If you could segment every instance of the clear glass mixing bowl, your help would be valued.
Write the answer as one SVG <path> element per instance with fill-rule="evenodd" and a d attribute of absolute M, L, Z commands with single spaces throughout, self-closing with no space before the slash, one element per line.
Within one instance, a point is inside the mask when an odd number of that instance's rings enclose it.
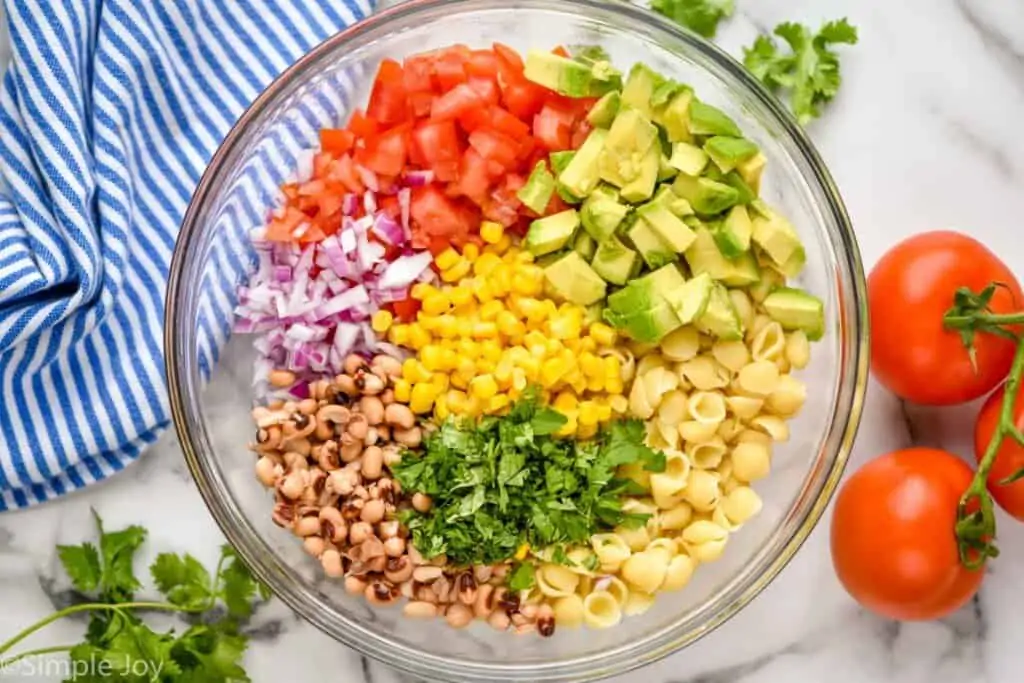
<path fill-rule="evenodd" d="M 174 420 L 188 464 L 212 514 L 245 561 L 295 611 L 342 643 L 415 675 L 449 681 L 581 681 L 607 676 L 649 663 L 682 647 L 721 624 L 757 595 L 793 556 L 818 519 L 839 480 L 858 425 L 867 376 L 867 329 L 863 272 L 853 232 L 834 183 L 804 132 L 737 62 L 707 42 L 634 5 L 604 0 L 416 0 L 390 9 L 324 42 L 283 74 L 250 107 L 223 142 L 194 195 L 176 247 L 167 295 L 166 332 L 167 371 Z M 756 486 L 765 501 L 763 513 L 732 537 L 722 560 L 699 568 L 693 582 L 683 591 L 659 595 L 654 608 L 609 630 L 560 631 L 550 639 L 499 634 L 482 625 L 460 631 L 401 617 L 400 608 L 374 609 L 344 593 L 339 581 L 322 580 L 319 564 L 304 554 L 295 537 L 271 523 L 272 498 L 253 477 L 254 456 L 244 446 L 251 437 L 251 339 L 233 336 L 219 354 L 216 347 L 228 336 L 235 287 L 256 263 L 247 232 L 263 220 L 281 182 L 303 161 L 301 150 L 316 145 L 318 128 L 338 124 L 364 102 L 377 62 L 458 42 L 484 47 L 497 40 L 519 48 L 600 43 L 624 71 L 637 60 L 694 87 L 699 96 L 733 116 L 770 159 L 761 192 L 792 219 L 806 245 L 809 263 L 799 283 L 825 300 L 828 326 L 802 376 L 809 386 L 808 403 L 792 427 L 792 440 L 777 447 L 772 476 Z"/>

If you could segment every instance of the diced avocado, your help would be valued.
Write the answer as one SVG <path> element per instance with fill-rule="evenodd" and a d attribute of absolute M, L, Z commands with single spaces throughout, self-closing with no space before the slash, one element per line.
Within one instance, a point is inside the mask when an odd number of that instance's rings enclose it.
<path fill-rule="evenodd" d="M 583 324 L 588 326 L 592 324 L 603 320 L 603 312 L 605 308 L 602 302 L 598 302 L 585 307 L 584 311 Z"/>
<path fill-rule="evenodd" d="M 766 219 L 769 219 L 775 214 L 766 203 L 759 199 L 756 199 L 750 202 L 749 207 L 752 212 L 751 219 L 759 216 Z"/>
<path fill-rule="evenodd" d="M 595 95 L 605 91 L 607 87 L 602 87 L 603 73 L 596 70 L 598 65 L 591 66 L 578 61 L 548 52 L 530 50 L 527 55 L 524 74 L 528 80 L 570 97 L 586 97 Z"/>
<path fill-rule="evenodd" d="M 653 92 L 650 99 L 654 119 L 656 122 L 661 111 L 679 94 L 685 92 L 692 92 L 692 89 L 688 86 L 670 79 L 665 79 Z"/>
<path fill-rule="evenodd" d="M 517 192 L 517 196 L 522 203 L 538 214 L 543 213 L 550 200 L 555 188 L 555 178 L 548 170 L 547 165 L 543 160 L 537 162 L 524 186 Z"/>
<path fill-rule="evenodd" d="M 650 149 L 656 145 L 658 138 L 657 128 L 638 111 L 628 107 L 623 107 L 615 118 L 607 134 L 604 151 L 599 159 L 599 174 L 602 179 L 618 187 L 623 187 L 641 175 Z M 655 154 L 653 177 L 656 178 L 658 158 Z"/>
<path fill-rule="evenodd" d="M 669 157 L 662 153 L 659 156 L 659 165 L 657 177 L 657 182 L 661 182 L 671 180 L 679 171 L 671 165 Z"/>
<path fill-rule="evenodd" d="M 671 248 L 677 253 L 682 253 L 690 246 L 695 238 L 694 232 L 678 217 L 672 213 L 670 209 L 659 202 L 652 201 L 637 208 L 637 215 L 651 227 L 661 240 L 665 244 Z"/>
<path fill-rule="evenodd" d="M 709 157 L 705 151 L 694 145 L 684 142 L 677 142 L 673 144 L 673 151 L 669 163 L 680 172 L 692 176 L 699 176 L 708 163 Z"/>
<path fill-rule="evenodd" d="M 737 171 L 733 170 L 724 176 L 720 181 L 736 190 L 738 194 L 737 204 L 747 204 L 756 199 L 757 195 L 755 191 L 748 185 Z"/>
<path fill-rule="evenodd" d="M 727 173 L 735 168 L 741 163 L 753 157 L 760 152 L 755 144 L 744 138 L 738 138 L 718 135 L 705 140 L 704 150 L 723 172 Z"/>
<path fill-rule="evenodd" d="M 695 239 L 684 255 L 687 262 L 694 276 L 705 273 L 715 280 L 731 286 L 747 286 L 758 282 L 760 278 L 760 270 L 754 257 L 750 252 L 743 252 L 734 260 L 727 259 L 723 254 L 711 230 L 707 227 L 698 227 L 694 229 Z"/>
<path fill-rule="evenodd" d="M 603 279 L 613 284 L 624 285 L 638 273 L 641 263 L 639 255 L 616 238 L 613 237 L 599 245 L 591 263 L 592 267 Z"/>
<path fill-rule="evenodd" d="M 767 162 L 766 158 L 760 151 L 756 155 L 738 164 L 736 169 L 743 180 L 755 195 L 759 194 L 762 174 Z"/>
<path fill-rule="evenodd" d="M 689 105 L 689 132 L 693 135 L 719 135 L 737 137 L 742 137 L 742 132 L 734 121 L 719 109 L 695 99 Z"/>
<path fill-rule="evenodd" d="M 743 325 L 725 286 L 716 282 L 712 287 L 707 305 L 703 313 L 696 321 L 697 328 L 701 331 L 723 340 L 733 340 L 742 339 L 744 331 Z"/>
<path fill-rule="evenodd" d="M 552 171 L 556 176 L 562 172 L 569 164 L 576 154 L 576 150 L 569 150 L 565 151 L 552 152 L 549 156 L 549 159 Z"/>
<path fill-rule="evenodd" d="M 774 264 L 775 269 L 787 277 L 792 278 L 800 274 L 806 262 L 806 255 L 803 246 L 799 246 L 785 262 L 781 264 Z"/>
<path fill-rule="evenodd" d="M 640 161 L 637 174 L 632 180 L 621 186 L 620 194 L 623 199 L 629 202 L 635 203 L 643 201 L 649 198 L 653 195 L 657 180 L 659 166 L 660 152 L 658 145 L 652 145 Z"/>
<path fill-rule="evenodd" d="M 587 121 L 595 128 L 602 128 L 606 129 L 610 127 L 620 108 L 621 102 L 621 97 L 618 91 L 611 91 L 602 96 L 593 106 L 587 114 Z"/>
<path fill-rule="evenodd" d="M 614 189 L 607 186 L 598 186 L 585 200 L 581 209 L 581 219 L 584 229 L 599 243 L 610 238 L 626 216 L 630 208 L 618 201 L 618 194 Z"/>
<path fill-rule="evenodd" d="M 599 159 L 604 148 L 605 141 L 609 133 L 602 129 L 593 129 L 566 167 L 558 176 L 558 183 L 574 196 L 579 197 L 586 197 L 596 188 L 600 180 L 598 166 Z"/>
<path fill-rule="evenodd" d="M 606 296 L 607 286 L 605 282 L 576 251 L 570 251 L 560 259 L 544 267 L 544 278 L 551 291 L 560 298 L 572 303 L 587 306 L 599 301 Z"/>
<path fill-rule="evenodd" d="M 724 284 L 731 287 L 745 287 L 758 283 L 763 275 L 754 255 L 750 252 L 744 252 L 737 259 L 727 261 L 726 273 L 719 280 Z"/>
<path fill-rule="evenodd" d="M 685 284 L 685 279 L 677 264 L 674 262 L 663 266 L 653 272 L 646 275 L 636 281 L 642 284 L 647 282 L 657 292 L 665 296 L 672 292 L 677 290 Z"/>
<path fill-rule="evenodd" d="M 709 301 L 714 282 L 707 273 L 702 273 L 685 282 L 683 286 L 669 293 L 666 298 L 682 324 L 689 324 L 703 315 Z"/>
<path fill-rule="evenodd" d="M 759 281 L 749 286 L 747 292 L 754 301 L 762 302 L 772 291 L 779 287 L 785 286 L 785 278 L 781 273 L 769 268 L 761 270 L 761 276 Z"/>
<path fill-rule="evenodd" d="M 690 120 L 690 106 L 694 96 L 691 91 L 687 89 L 675 95 L 667 105 L 654 111 L 654 120 L 665 128 L 668 138 L 672 142 L 692 142 L 693 138 L 689 130 Z"/>
<path fill-rule="evenodd" d="M 585 231 L 578 231 L 573 242 L 573 250 L 580 254 L 583 258 L 589 262 L 593 257 L 596 251 L 598 245 L 595 239 Z"/>
<path fill-rule="evenodd" d="M 667 246 L 645 220 L 637 220 L 629 229 L 626 234 L 633 246 L 640 254 L 646 264 L 652 268 L 658 268 L 676 260 L 677 256 L 668 245 Z"/>
<path fill-rule="evenodd" d="M 566 246 L 571 240 L 576 229 L 580 223 L 580 219 L 576 210 L 570 209 L 559 213 L 537 219 L 532 222 L 526 237 L 525 244 L 527 249 L 536 256 L 554 252 Z"/>
<path fill-rule="evenodd" d="M 649 118 L 652 112 L 651 107 L 651 99 L 656 89 L 664 82 L 664 78 L 643 64 L 637 63 L 631 69 L 624 86 L 621 97 L 623 103 L 636 109 Z"/>
<path fill-rule="evenodd" d="M 774 211 L 770 211 L 770 218 L 756 216 L 752 222 L 753 229 L 752 240 L 757 245 L 768 255 L 775 264 L 780 265 L 787 263 L 798 251 L 802 250 L 802 245 L 792 225 L 783 217 Z"/>
<path fill-rule="evenodd" d="M 536 257 L 534 261 L 535 265 L 543 268 L 559 260 L 566 254 L 566 250 L 562 249 L 551 253 Z"/>
<path fill-rule="evenodd" d="M 626 331 L 629 336 L 636 341 L 652 343 L 658 342 L 669 333 L 682 326 L 675 312 L 667 302 L 663 300 L 653 307 L 626 314 L 620 314 L 613 317 L 615 326 Z"/>
<path fill-rule="evenodd" d="M 661 185 L 649 203 L 657 203 L 662 205 L 669 209 L 675 216 L 682 218 L 693 214 L 693 209 L 687 201 L 676 195 L 668 184 Z"/>
<path fill-rule="evenodd" d="M 714 235 L 721 251 L 727 258 L 734 259 L 749 250 L 752 231 L 752 223 L 745 207 L 741 206 L 734 206 L 729 212 Z"/>
<path fill-rule="evenodd" d="M 696 212 L 703 215 L 712 215 L 722 212 L 738 203 L 739 193 L 733 188 L 728 185 L 703 177 L 695 177 L 680 173 L 676 178 L 672 186 L 675 193 L 688 201 Z"/>
<path fill-rule="evenodd" d="M 653 307 L 658 304 L 665 302 L 668 295 L 682 288 L 685 283 L 685 279 L 676 264 L 672 263 L 660 267 L 645 276 L 631 280 L 627 287 L 616 292 L 608 297 L 607 305 L 611 310 L 625 314 Z"/>
<path fill-rule="evenodd" d="M 818 340 L 823 336 L 825 327 L 823 302 L 818 298 L 802 290 L 793 288 L 783 287 L 772 292 L 763 300 L 763 305 L 769 316 L 787 330 L 803 330 L 811 341 Z"/>

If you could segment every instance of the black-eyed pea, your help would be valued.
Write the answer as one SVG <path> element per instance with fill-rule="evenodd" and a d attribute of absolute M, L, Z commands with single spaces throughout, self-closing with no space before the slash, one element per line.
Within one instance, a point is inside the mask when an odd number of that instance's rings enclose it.
<path fill-rule="evenodd" d="M 394 441 L 404 446 L 411 448 L 418 447 L 422 441 L 422 431 L 420 427 L 415 426 L 409 429 L 394 429 L 392 432 L 392 437 Z"/>
<path fill-rule="evenodd" d="M 385 577 L 390 581 L 397 584 L 408 582 L 412 579 L 414 572 L 412 564 L 406 556 L 401 556 L 397 557 L 390 557 L 386 560 L 383 572 Z"/>
<path fill-rule="evenodd" d="M 380 395 L 380 399 L 382 403 L 385 407 L 395 402 L 395 397 L 393 389 L 387 387 Z"/>
<path fill-rule="evenodd" d="M 372 373 L 362 373 L 356 376 L 355 383 L 364 396 L 375 396 L 381 394 L 386 387 L 386 381 L 377 375 Z"/>
<path fill-rule="evenodd" d="M 328 440 L 321 445 L 317 461 L 319 467 L 326 472 L 331 472 L 339 469 L 341 465 L 341 461 L 339 453 L 339 447 L 337 442 L 333 440 Z"/>
<path fill-rule="evenodd" d="M 513 630 L 516 635 L 527 635 L 537 630 L 537 625 L 531 622 L 526 622 L 528 623 L 516 624 Z"/>
<path fill-rule="evenodd" d="M 311 398 L 307 398 L 298 402 L 297 407 L 298 411 L 306 416 L 313 415 L 318 411 L 319 403 L 315 400 Z"/>
<path fill-rule="evenodd" d="M 437 617 L 437 607 L 433 603 L 422 601 L 407 602 L 403 609 L 404 616 L 411 618 L 418 618 L 425 619 Z"/>
<path fill-rule="evenodd" d="M 377 441 L 374 443 L 386 443 L 392 441 L 391 432 L 392 428 L 384 424 L 381 424 L 374 427 L 377 435 Z"/>
<path fill-rule="evenodd" d="M 415 601 L 416 583 L 411 580 L 406 580 L 399 585 L 399 588 L 401 595 L 411 601 Z"/>
<path fill-rule="evenodd" d="M 288 448 L 304 458 L 310 457 L 312 445 L 308 438 L 303 437 L 301 438 L 296 438 L 288 440 Z"/>
<path fill-rule="evenodd" d="M 383 554 L 374 558 L 367 563 L 368 570 L 373 573 L 380 574 L 384 572 L 388 558 L 387 556 Z"/>
<path fill-rule="evenodd" d="M 367 587 L 364 594 L 367 601 L 375 605 L 387 605 L 391 604 L 397 600 L 399 593 L 394 587 L 380 580 L 371 582 Z"/>
<path fill-rule="evenodd" d="M 344 586 L 346 593 L 353 595 L 360 595 L 364 593 L 367 587 L 367 582 L 358 576 L 350 575 L 345 577 Z"/>
<path fill-rule="evenodd" d="M 271 457 L 267 456 L 260 457 L 256 464 L 256 471 L 257 477 L 261 484 L 268 488 L 273 487 L 278 479 L 283 473 L 283 467 L 275 462 Z"/>
<path fill-rule="evenodd" d="M 294 451 L 289 451 L 283 454 L 283 461 L 286 472 L 291 472 L 297 470 L 303 470 L 308 469 L 309 465 L 307 458 L 303 455 Z"/>
<path fill-rule="evenodd" d="M 378 396 L 363 396 L 359 402 L 359 410 L 365 417 L 369 425 L 373 426 L 381 424 L 385 419 L 386 410 L 382 401 Z"/>
<path fill-rule="evenodd" d="M 378 533 L 381 538 L 387 540 L 399 536 L 401 526 L 397 520 L 387 520 L 382 522 L 378 526 Z"/>
<path fill-rule="evenodd" d="M 494 595 L 495 587 L 488 584 L 484 584 L 479 587 L 473 605 L 474 615 L 479 618 L 487 618 L 494 610 Z"/>
<path fill-rule="evenodd" d="M 328 476 L 328 487 L 333 491 L 343 496 L 347 496 L 351 495 L 353 491 L 361 482 L 361 478 L 359 474 L 353 470 L 346 468 L 333 471 Z"/>
<path fill-rule="evenodd" d="M 413 573 L 413 578 L 420 583 L 429 583 L 435 581 L 443 576 L 443 570 L 438 566 L 424 565 L 416 567 Z"/>
<path fill-rule="evenodd" d="M 295 518 L 295 509 L 294 505 L 284 502 L 277 502 L 274 507 L 271 516 L 273 522 L 280 527 L 285 528 L 290 528 L 294 522 Z"/>
<path fill-rule="evenodd" d="M 351 375 L 341 374 L 334 378 L 334 386 L 342 393 L 350 397 L 356 397 L 360 392 L 356 385 L 355 380 Z"/>
<path fill-rule="evenodd" d="M 293 528 L 294 534 L 301 537 L 318 536 L 321 532 L 321 524 L 319 518 L 314 515 L 308 515 L 297 520 Z"/>
<path fill-rule="evenodd" d="M 382 500 L 377 499 L 375 500 L 368 500 L 364 505 L 360 518 L 364 522 L 371 524 L 375 524 L 383 520 L 386 511 L 385 504 Z"/>
<path fill-rule="evenodd" d="M 361 442 L 365 441 L 369 428 L 368 418 L 364 415 L 359 413 L 354 413 L 350 419 L 346 428 L 346 433 L 357 441 Z"/>
<path fill-rule="evenodd" d="M 472 571 L 466 571 L 459 575 L 456 581 L 458 601 L 466 605 L 473 605 L 477 596 L 477 582 Z"/>
<path fill-rule="evenodd" d="M 473 619 L 473 611 L 467 606 L 460 603 L 456 603 L 449 606 L 445 616 L 448 625 L 454 628 L 463 628 L 469 624 Z"/>
<path fill-rule="evenodd" d="M 402 362 L 392 356 L 382 355 L 378 355 L 373 359 L 371 364 L 374 370 L 381 370 L 388 378 L 400 378 L 402 375 Z"/>
<path fill-rule="evenodd" d="M 345 463 L 351 463 L 357 460 L 361 456 L 364 446 L 362 440 L 357 438 L 349 432 L 345 432 L 341 436 L 340 440 L 339 453 L 341 460 Z"/>
<path fill-rule="evenodd" d="M 382 440 L 382 436 L 383 426 L 372 426 L 368 428 L 366 436 L 363 441 L 365 446 L 373 446 Z"/>
<path fill-rule="evenodd" d="M 295 373 L 288 370 L 281 369 L 277 369 L 270 372 L 268 378 L 271 385 L 276 388 L 288 388 L 294 385 L 297 379 Z"/>
<path fill-rule="evenodd" d="M 341 554 L 334 548 L 325 550 L 321 556 L 321 563 L 325 573 L 329 577 L 334 578 L 338 578 L 342 576 L 344 572 Z"/>
<path fill-rule="evenodd" d="M 540 606 L 537 611 L 536 622 L 537 632 L 544 637 L 549 637 L 554 633 L 555 625 L 554 613 L 552 607 L 545 603 Z"/>
<path fill-rule="evenodd" d="M 383 450 L 378 446 L 367 446 L 363 452 L 361 463 L 361 473 L 367 479 L 372 480 L 376 480 L 380 478 L 383 472 Z"/>
<path fill-rule="evenodd" d="M 402 458 L 400 448 L 395 444 L 389 444 L 383 448 L 383 455 L 384 465 L 390 468 L 401 462 Z"/>
<path fill-rule="evenodd" d="M 373 530 L 371 525 L 365 521 L 359 521 L 352 524 L 349 529 L 349 540 L 354 545 L 358 545 L 362 543 L 367 539 L 373 535 Z"/>
<path fill-rule="evenodd" d="M 493 628 L 500 631 L 505 631 L 509 628 L 511 621 L 508 615 L 504 611 L 498 610 L 491 613 L 486 622 Z"/>
<path fill-rule="evenodd" d="M 402 430 L 407 430 L 415 426 L 416 421 L 414 414 L 408 406 L 400 403 L 393 403 L 384 410 L 384 419 L 387 424 Z"/>
<path fill-rule="evenodd" d="M 412 496 L 412 504 L 414 509 L 419 512 L 424 513 L 428 512 L 431 508 L 432 504 L 432 500 L 428 495 L 418 492 Z"/>
<path fill-rule="evenodd" d="M 494 569 L 489 565 L 475 565 L 473 568 L 473 574 L 478 584 L 485 584 L 490 580 Z"/>
<path fill-rule="evenodd" d="M 407 547 L 408 555 L 410 559 L 414 566 L 419 566 L 425 564 L 425 560 L 421 553 L 416 549 L 414 545 L 410 544 Z"/>
<path fill-rule="evenodd" d="M 367 369 L 368 365 L 365 358 L 357 354 L 354 353 L 349 355 L 344 359 L 342 368 L 345 374 L 355 376 L 359 371 Z"/>
<path fill-rule="evenodd" d="M 384 550 L 387 555 L 393 557 L 399 557 L 405 552 L 406 544 L 405 540 L 399 537 L 393 537 L 384 541 Z"/>
<path fill-rule="evenodd" d="M 326 549 L 326 543 L 323 538 L 316 536 L 308 536 L 303 541 L 303 548 L 306 553 L 315 558 L 320 558 Z"/>
<path fill-rule="evenodd" d="M 298 500 L 306 489 L 306 478 L 301 471 L 293 471 L 279 480 L 277 491 L 285 498 L 289 500 Z"/>

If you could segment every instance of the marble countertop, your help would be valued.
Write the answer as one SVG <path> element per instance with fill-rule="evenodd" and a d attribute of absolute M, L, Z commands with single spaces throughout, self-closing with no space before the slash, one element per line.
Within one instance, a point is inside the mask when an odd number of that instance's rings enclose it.
<path fill-rule="evenodd" d="M 845 85 L 824 118 L 810 125 L 810 132 L 837 180 L 852 216 L 868 268 L 893 241 L 921 230 L 954 226 L 979 238 L 1014 265 L 1013 256 L 1024 257 L 1019 225 L 1024 207 L 1024 4 L 1013 0 L 737 0 L 738 16 L 722 29 L 719 42 L 734 55 L 760 30 L 792 18 L 811 23 L 846 15 L 860 29 L 861 43 L 843 57 Z M 812 683 L 1010 683 L 1021 679 L 1024 593 L 1024 527 L 1001 518 L 1002 557 L 992 565 L 981 593 L 963 610 L 943 622 L 899 624 L 864 613 L 845 595 L 834 576 L 827 551 L 828 512 L 797 557 L 759 598 L 723 627 L 679 654 L 616 680 L 661 682 Z M 151 530 L 148 548 L 187 551 L 209 563 L 222 539 L 189 477 L 175 437 L 169 433 L 136 464 L 111 481 L 42 507 L 0 516 L 0 634 L 9 634 L 51 613 L 66 588 L 54 550 L 55 543 L 77 543 L 91 534 L 89 508 L 94 507 L 112 527 L 141 523 Z M 258 611 L 246 665 L 256 683 L 275 681 L 389 681 L 401 679 L 383 664 L 370 661 L 325 637 L 276 602 Z M 850 469 L 875 455 L 915 441 L 967 454 L 972 408 L 938 411 L 906 408 L 873 384 Z M 37 647 L 75 641 L 83 623 L 68 619 L 29 642 Z M 6 41 L 0 40 L 0 59 L 6 56 Z"/>

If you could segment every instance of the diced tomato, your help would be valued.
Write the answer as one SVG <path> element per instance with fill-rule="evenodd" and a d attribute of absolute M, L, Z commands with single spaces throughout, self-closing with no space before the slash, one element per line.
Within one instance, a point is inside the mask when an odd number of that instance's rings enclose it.
<path fill-rule="evenodd" d="M 528 121 L 542 109 L 548 91 L 540 86 L 525 80 L 506 84 L 502 92 L 502 100 L 507 110 L 521 120 Z"/>
<path fill-rule="evenodd" d="M 433 67 L 430 59 L 419 55 L 405 58 L 403 69 L 403 86 L 407 93 L 433 93 L 435 88 L 433 78 Z"/>
<path fill-rule="evenodd" d="M 571 144 L 571 137 L 574 120 L 574 113 L 563 110 L 548 102 L 534 118 L 533 131 L 535 140 L 550 151 L 560 151 L 569 149 Z"/>
<path fill-rule="evenodd" d="M 492 51 L 486 50 L 474 50 L 466 64 L 465 68 L 467 73 L 470 77 L 484 77 L 496 79 L 498 74 L 498 58 Z"/>
<path fill-rule="evenodd" d="M 390 304 L 394 316 L 403 322 L 411 322 L 415 320 L 422 303 L 418 300 L 410 297 Z"/>
<path fill-rule="evenodd" d="M 298 190 L 298 183 L 288 183 L 281 186 L 282 192 L 288 200 L 293 200 L 297 199 L 299 195 Z"/>
<path fill-rule="evenodd" d="M 462 152 L 459 134 L 454 121 L 422 121 L 414 130 L 412 134 L 413 145 L 417 158 L 422 159 L 419 165 L 431 168 L 436 164 L 441 164 L 458 161 Z"/>
<path fill-rule="evenodd" d="M 272 219 L 267 226 L 265 234 L 265 239 L 272 241 L 291 241 L 293 238 L 293 230 L 308 219 L 304 213 L 293 207 L 289 206 L 285 210 L 281 217 Z"/>
<path fill-rule="evenodd" d="M 457 180 L 451 189 L 453 193 L 465 196 L 479 205 L 486 201 L 493 174 L 488 161 L 475 148 L 471 148 L 463 155 Z"/>
<path fill-rule="evenodd" d="M 343 193 L 330 192 L 325 188 L 316 198 L 318 204 L 319 214 L 319 218 L 325 219 L 341 211 L 343 202 Z"/>
<path fill-rule="evenodd" d="M 484 77 L 470 77 L 468 83 L 488 105 L 494 105 L 498 104 L 500 95 L 497 83 L 493 79 Z"/>
<path fill-rule="evenodd" d="M 495 130 L 518 140 L 528 137 L 530 134 L 530 126 L 507 111 L 499 107 L 492 107 L 487 114 L 490 120 L 491 126 Z"/>
<path fill-rule="evenodd" d="M 400 204 L 396 195 L 390 195 L 384 196 L 379 200 L 379 209 L 393 219 L 398 220 L 401 215 L 401 209 Z"/>
<path fill-rule="evenodd" d="M 512 168 L 515 164 L 518 155 L 519 147 L 515 140 L 495 131 L 487 129 L 478 129 L 469 135 L 469 144 L 485 159 L 499 165 L 499 172 Z"/>
<path fill-rule="evenodd" d="M 378 131 L 380 126 L 378 122 L 366 116 L 361 109 L 356 109 L 353 113 L 350 119 L 348 128 L 357 138 L 367 139 L 373 137 Z"/>
<path fill-rule="evenodd" d="M 437 96 L 431 92 L 417 92 L 409 94 L 408 99 L 410 110 L 415 117 L 425 117 L 430 115 L 433 102 Z"/>
<path fill-rule="evenodd" d="M 458 119 L 460 125 L 463 130 L 470 133 L 477 129 L 490 127 L 491 123 L 491 113 L 489 109 L 485 107 L 475 107 L 467 110 L 460 115 Z"/>
<path fill-rule="evenodd" d="M 323 241 L 327 236 L 319 226 L 315 225 L 310 225 L 310 227 L 297 238 L 297 241 L 301 243 L 313 243 Z"/>
<path fill-rule="evenodd" d="M 556 46 L 552 51 L 553 54 L 563 57 L 568 58 L 572 56 L 565 47 L 561 46 Z"/>
<path fill-rule="evenodd" d="M 392 126 L 405 120 L 408 112 L 407 97 L 404 85 L 404 75 L 402 66 L 397 62 L 391 59 L 384 59 L 381 63 L 372 89 L 367 109 L 367 116 L 378 121 L 382 126 Z"/>
<path fill-rule="evenodd" d="M 585 118 L 576 124 L 571 136 L 571 142 L 570 144 L 572 149 L 578 149 L 583 143 L 589 135 L 593 128 Z"/>
<path fill-rule="evenodd" d="M 448 120 L 457 118 L 462 114 L 472 108 L 485 106 L 485 103 L 477 92 L 467 84 L 461 83 L 443 95 L 434 100 L 431 110 L 431 118 L 438 120 Z"/>
<path fill-rule="evenodd" d="M 446 236 L 432 236 L 428 241 L 426 248 L 430 251 L 432 255 L 436 256 L 450 248 L 451 244 L 450 239 Z"/>
<path fill-rule="evenodd" d="M 465 68 L 465 58 L 456 50 L 446 51 L 437 58 L 433 65 L 435 78 L 441 90 L 446 91 L 461 83 L 465 83 L 468 77 Z"/>
<path fill-rule="evenodd" d="M 419 230 L 432 235 L 459 235 L 468 232 L 469 227 L 465 222 L 465 218 L 455 201 L 446 196 L 435 183 L 421 188 L 417 188 L 412 191 L 410 210 L 411 220 Z"/>
<path fill-rule="evenodd" d="M 408 123 L 391 129 L 366 142 L 365 148 L 357 152 L 357 160 L 366 168 L 378 174 L 389 176 L 395 176 L 401 173 L 406 163 L 408 151 L 407 147 Z"/>
<path fill-rule="evenodd" d="M 324 129 L 320 131 L 320 139 L 321 147 L 324 152 L 336 155 L 344 154 L 351 150 L 355 142 L 355 134 L 349 130 L 343 129 Z"/>
<path fill-rule="evenodd" d="M 501 43 L 495 42 L 493 45 L 494 52 L 497 59 L 499 69 L 503 68 L 509 72 L 521 75 L 524 70 L 525 66 L 522 58 L 517 51 L 510 47 Z"/>
<path fill-rule="evenodd" d="M 327 175 L 328 179 L 338 181 L 344 186 L 347 191 L 358 194 L 365 192 L 365 188 L 357 172 L 351 155 L 345 154 L 337 159 L 332 163 Z"/>
<path fill-rule="evenodd" d="M 571 208 L 568 204 L 566 204 L 556 192 L 552 194 L 551 198 L 544 212 L 544 215 L 549 215 L 562 212 Z"/>

